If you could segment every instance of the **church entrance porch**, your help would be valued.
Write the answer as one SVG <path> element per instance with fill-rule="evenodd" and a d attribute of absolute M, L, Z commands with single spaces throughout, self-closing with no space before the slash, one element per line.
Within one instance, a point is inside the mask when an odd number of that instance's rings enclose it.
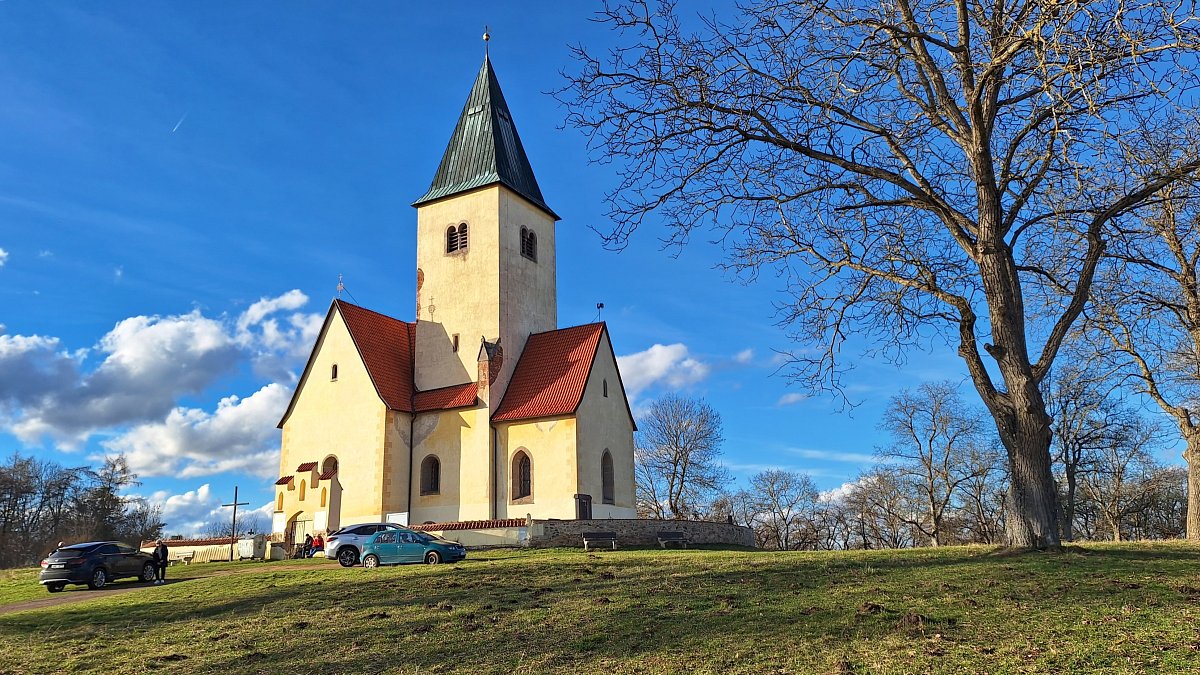
<path fill-rule="evenodd" d="M 311 514 L 301 511 L 292 516 L 288 521 L 285 531 L 284 545 L 291 557 L 297 557 L 297 550 L 303 543 L 307 535 L 314 534 L 313 519 Z"/>

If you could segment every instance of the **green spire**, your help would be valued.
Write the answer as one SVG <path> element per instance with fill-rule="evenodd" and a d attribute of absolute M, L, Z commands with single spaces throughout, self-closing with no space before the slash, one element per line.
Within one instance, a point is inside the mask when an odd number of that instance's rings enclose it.
<path fill-rule="evenodd" d="M 545 202 L 520 139 L 489 59 L 485 58 L 429 190 L 412 205 L 416 206 L 496 183 L 504 185 L 547 213 L 556 220 L 560 219 Z"/>

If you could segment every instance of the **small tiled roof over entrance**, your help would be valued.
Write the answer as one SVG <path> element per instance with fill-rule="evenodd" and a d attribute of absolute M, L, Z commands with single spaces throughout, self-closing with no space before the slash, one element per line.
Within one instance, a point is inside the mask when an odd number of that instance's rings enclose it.
<path fill-rule="evenodd" d="M 303 472 L 312 471 L 317 466 L 317 462 L 306 462 L 298 466 L 297 472 Z"/>
<path fill-rule="evenodd" d="M 291 474 L 286 476 L 283 476 L 276 481 L 274 485 L 285 485 L 293 483 L 294 478 Z"/>
<path fill-rule="evenodd" d="M 436 410 L 447 410 L 472 406 L 477 403 L 478 383 L 472 382 L 417 393 L 414 398 L 414 407 L 417 413 Z"/>
<path fill-rule="evenodd" d="M 511 421 L 569 414 L 574 413 L 580 403 L 604 328 L 604 323 L 594 323 L 535 334 L 528 338 L 504 397 L 493 417 L 493 421 Z"/>

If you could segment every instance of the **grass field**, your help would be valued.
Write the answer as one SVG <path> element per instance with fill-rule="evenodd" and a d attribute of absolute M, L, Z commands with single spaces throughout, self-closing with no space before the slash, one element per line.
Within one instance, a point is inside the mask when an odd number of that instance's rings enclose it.
<path fill-rule="evenodd" d="M 490 673 L 591 672 L 603 673 L 718 672 L 791 673 L 958 672 L 1195 672 L 1200 666 L 1200 547 L 1176 544 L 1087 545 L 1059 554 L 1000 555 L 986 547 L 902 551 L 791 553 L 698 550 L 660 551 L 501 550 L 475 553 L 463 564 L 362 570 L 322 561 L 196 565 L 177 569 L 195 578 L 169 585 L 48 608 L 0 615 L 0 673 L 96 672 L 347 673 L 479 672 Z M 34 574 L 24 571 L 0 576 L 0 605 L 47 594 L 33 585 Z"/>

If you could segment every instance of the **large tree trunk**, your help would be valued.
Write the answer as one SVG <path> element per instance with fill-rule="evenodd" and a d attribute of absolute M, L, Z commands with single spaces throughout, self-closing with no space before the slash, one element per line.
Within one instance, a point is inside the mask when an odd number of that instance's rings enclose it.
<path fill-rule="evenodd" d="M 1060 513 L 1057 502 L 1057 492 L 1052 475 L 1049 450 L 1051 435 L 1048 416 L 1027 410 L 1012 413 L 1010 429 L 1000 429 L 1001 439 L 1007 450 L 1010 462 L 1010 482 L 1006 518 L 1006 542 L 1009 547 L 1030 549 L 1037 548 L 1058 549 L 1061 544 L 1059 528 Z"/>
<path fill-rule="evenodd" d="M 1200 542 L 1200 434 L 1193 434 L 1186 438 L 1187 447 L 1184 453 L 1184 457 L 1187 464 L 1187 493 L 1186 536 L 1189 541 Z"/>

